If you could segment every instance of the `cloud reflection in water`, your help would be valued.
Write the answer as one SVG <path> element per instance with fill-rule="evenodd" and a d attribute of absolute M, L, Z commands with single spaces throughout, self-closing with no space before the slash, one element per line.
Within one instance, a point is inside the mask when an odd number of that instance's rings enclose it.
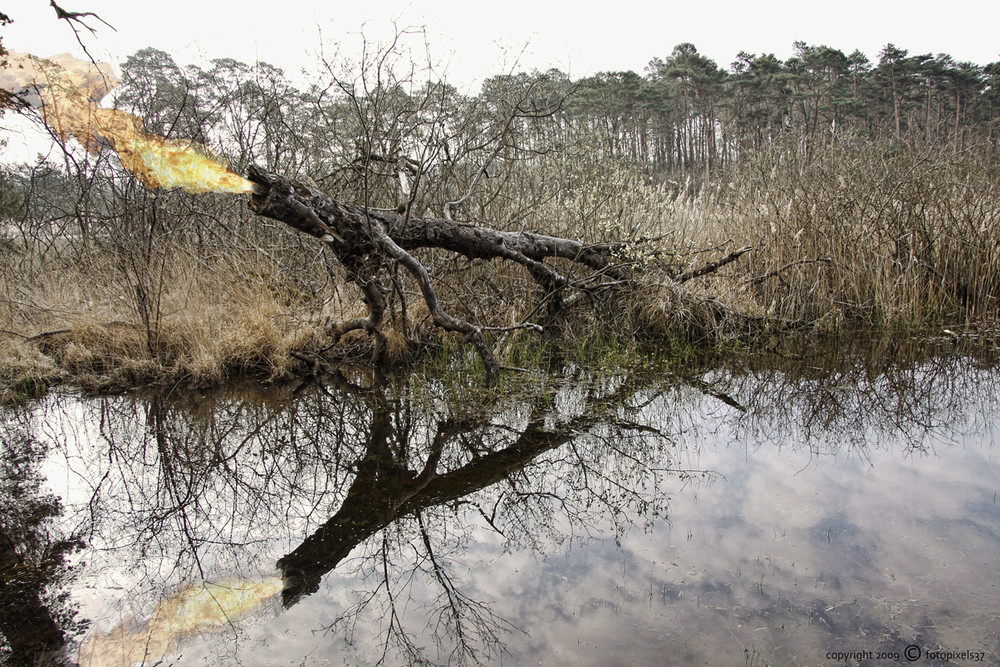
<path fill-rule="evenodd" d="M 65 525 L 86 534 L 89 551 L 70 592 L 97 633 L 107 633 L 125 611 L 146 619 L 170 592 L 202 578 L 285 576 L 284 604 L 179 642 L 185 660 L 210 659 L 222 664 L 267 664 L 286 659 L 367 663 L 386 655 L 391 665 L 425 659 L 492 662 L 505 650 L 514 664 L 731 664 L 757 657 L 774 664 L 822 662 L 827 651 L 902 650 L 907 644 L 1000 654 L 994 610 L 1000 519 L 995 502 L 1000 474 L 992 449 L 996 420 L 997 375 L 957 356 L 879 369 L 848 363 L 820 373 L 799 367 L 706 373 L 698 379 L 578 376 L 547 379 L 534 395 L 500 395 L 475 404 L 426 399 L 430 389 L 395 385 L 358 387 L 344 381 L 323 391 L 230 392 L 186 399 L 52 397 L 22 419 L 56 451 L 45 468 L 65 467 L 76 482 L 62 487 Z"/>

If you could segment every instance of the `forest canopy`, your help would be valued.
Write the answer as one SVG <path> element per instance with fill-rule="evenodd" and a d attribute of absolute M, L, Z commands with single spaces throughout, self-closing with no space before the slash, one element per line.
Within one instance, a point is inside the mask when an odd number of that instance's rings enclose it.
<path fill-rule="evenodd" d="M 546 118 L 546 132 L 589 132 L 601 140 L 592 148 L 658 172 L 702 166 L 722 166 L 735 160 L 741 149 L 759 148 L 793 135 L 810 145 L 829 144 L 839 136 L 862 136 L 874 139 L 949 143 L 957 150 L 974 143 L 995 141 L 1000 110 L 1000 61 L 984 65 L 957 61 L 947 54 L 914 54 L 888 43 L 873 62 L 865 53 L 795 42 L 792 57 L 783 61 L 773 55 L 742 52 L 726 67 L 700 54 L 693 43 L 680 43 L 665 57 L 652 57 L 642 74 L 631 71 L 603 72 L 575 80 L 557 69 L 497 75 L 485 79 L 478 94 L 462 95 L 445 81 L 426 78 L 410 63 L 412 70 L 379 91 L 370 82 L 352 81 L 364 87 L 367 104 L 389 95 L 416 97 L 425 111 L 431 105 L 450 108 L 459 122 L 471 122 L 470 113 L 496 107 L 513 90 L 522 90 L 524 106 Z M 293 87 L 281 69 L 264 63 L 250 65 L 230 59 L 213 60 L 210 68 L 180 67 L 168 53 L 147 47 L 122 63 L 124 86 L 117 105 L 147 118 L 147 130 L 193 139 L 217 138 L 238 167 L 255 158 L 271 169 L 316 167 L 293 149 L 316 140 L 315 129 L 344 114 L 335 108 L 359 96 L 319 79 L 305 91 Z M 323 62 L 328 75 L 344 64 Z M 360 63 L 362 79 L 369 70 L 374 63 Z M 401 124 L 393 130 L 401 136 L 407 128 Z M 338 144 L 356 138 L 349 133 Z"/>

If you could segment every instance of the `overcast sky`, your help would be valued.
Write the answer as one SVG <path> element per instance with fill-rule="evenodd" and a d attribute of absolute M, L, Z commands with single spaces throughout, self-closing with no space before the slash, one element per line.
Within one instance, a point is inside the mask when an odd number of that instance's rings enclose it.
<path fill-rule="evenodd" d="M 932 11 L 916 3 L 845 0 L 838 3 L 804 3 L 799 0 L 731 0 L 668 2 L 624 0 L 597 4 L 510 0 L 500 3 L 388 0 L 361 2 L 294 0 L 262 4 L 260 12 L 249 9 L 256 3 L 180 0 L 152 5 L 122 0 L 59 0 L 67 11 L 94 11 L 118 30 L 114 32 L 90 18 L 99 33 L 84 40 L 97 58 L 116 63 L 142 47 L 153 46 L 173 54 L 182 65 L 224 56 L 250 62 L 260 59 L 282 67 L 292 76 L 314 59 L 321 46 L 355 54 L 361 31 L 372 43 L 390 38 L 395 28 L 426 28 L 433 59 L 447 80 L 464 87 L 501 71 L 559 68 L 575 77 L 611 70 L 642 71 L 651 58 L 667 56 L 677 43 L 688 42 L 726 68 L 741 50 L 790 57 L 794 40 L 827 45 L 849 52 L 859 48 L 873 59 L 888 41 L 913 53 L 948 53 L 958 60 L 984 64 L 1000 60 L 1000 1 L 953 0 Z M 16 21 L 3 31 L 7 48 L 43 56 L 81 51 L 66 23 L 56 21 L 47 0 L 20 0 L 4 10 Z"/>
<path fill-rule="evenodd" d="M 494 74 L 556 67 L 576 78 L 604 71 L 630 70 L 641 73 L 652 58 L 668 56 L 676 44 L 689 42 L 726 69 L 740 51 L 775 54 L 780 59 L 791 57 L 794 40 L 837 48 L 847 53 L 858 48 L 875 61 L 880 48 L 890 42 L 913 53 L 948 53 L 957 60 L 983 64 L 1000 60 L 1000 3 L 995 0 L 952 0 L 933 13 L 911 1 L 845 0 L 835 4 L 804 3 L 800 0 L 618 1 L 592 5 L 523 0 L 487 3 L 445 1 L 370 0 L 366 2 L 287 0 L 259 5 L 208 0 L 179 0 L 151 5 L 130 0 L 58 0 L 65 11 L 94 11 L 116 29 L 112 30 L 91 17 L 85 20 L 97 30 L 95 36 L 83 31 L 83 41 L 94 58 L 117 65 L 134 52 L 149 45 L 172 54 L 178 63 L 205 65 L 213 58 L 229 57 L 248 62 L 262 60 L 283 68 L 293 83 L 304 85 L 302 70 L 315 65 L 320 52 L 357 58 L 362 36 L 370 45 L 387 42 L 401 29 L 426 34 L 430 62 L 438 76 L 466 91 L 476 92 L 481 80 Z M 66 52 L 85 57 L 66 21 L 58 21 L 47 0 L 21 0 L 3 9 L 15 22 L 2 30 L 5 47 L 44 57 Z M 0 137 L 8 139 L 6 147 L 0 147 L 0 163 L 30 161 L 52 141 L 9 115 L 0 122 Z M 424 37 L 420 33 L 407 39 L 417 63 L 428 64 Z"/>

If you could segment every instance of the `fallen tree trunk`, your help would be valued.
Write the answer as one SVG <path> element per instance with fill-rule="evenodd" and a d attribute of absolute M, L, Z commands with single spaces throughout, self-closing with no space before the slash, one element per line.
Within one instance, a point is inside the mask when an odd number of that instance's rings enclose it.
<path fill-rule="evenodd" d="M 409 251 L 422 248 L 439 248 L 473 259 L 512 261 L 525 267 L 549 300 L 550 310 L 558 310 L 565 289 L 589 290 L 606 281 L 619 282 L 629 280 L 628 272 L 614 261 L 615 244 L 590 245 L 574 240 L 524 232 L 507 232 L 445 219 L 412 217 L 395 213 L 379 212 L 338 202 L 311 185 L 251 167 L 247 177 L 257 185 L 249 206 L 256 213 L 285 223 L 326 243 L 347 271 L 347 278 L 359 287 L 369 311 L 368 317 L 342 322 L 333 327 L 331 333 L 338 338 L 349 331 L 363 329 L 374 338 L 376 358 L 383 352 L 385 339 L 379 328 L 386 310 L 385 294 L 380 275 L 394 263 L 406 269 L 419 284 L 421 294 L 435 324 L 445 330 L 461 333 L 477 350 L 489 375 L 495 375 L 502 369 L 484 335 L 482 327 L 450 315 L 441 306 L 427 270 Z M 545 261 L 556 258 L 570 260 L 591 270 L 590 280 L 573 280 Z"/>

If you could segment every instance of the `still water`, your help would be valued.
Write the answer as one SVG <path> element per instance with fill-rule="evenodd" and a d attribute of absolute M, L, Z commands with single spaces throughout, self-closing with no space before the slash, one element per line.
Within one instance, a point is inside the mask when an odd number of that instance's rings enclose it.
<path fill-rule="evenodd" d="M 414 664 L 677 665 L 997 664 L 1000 660 L 1000 463 L 996 449 L 1000 371 L 971 357 L 942 354 L 886 361 L 836 354 L 679 375 L 587 373 L 573 368 L 528 381 L 528 390 L 467 390 L 419 376 L 386 382 L 342 377 L 300 388 L 239 387 L 210 393 L 180 392 L 93 398 L 63 392 L 3 413 L 0 479 L 0 625 L 10 665 L 37 665 L 42 645 L 51 664 L 268 665 Z"/>

